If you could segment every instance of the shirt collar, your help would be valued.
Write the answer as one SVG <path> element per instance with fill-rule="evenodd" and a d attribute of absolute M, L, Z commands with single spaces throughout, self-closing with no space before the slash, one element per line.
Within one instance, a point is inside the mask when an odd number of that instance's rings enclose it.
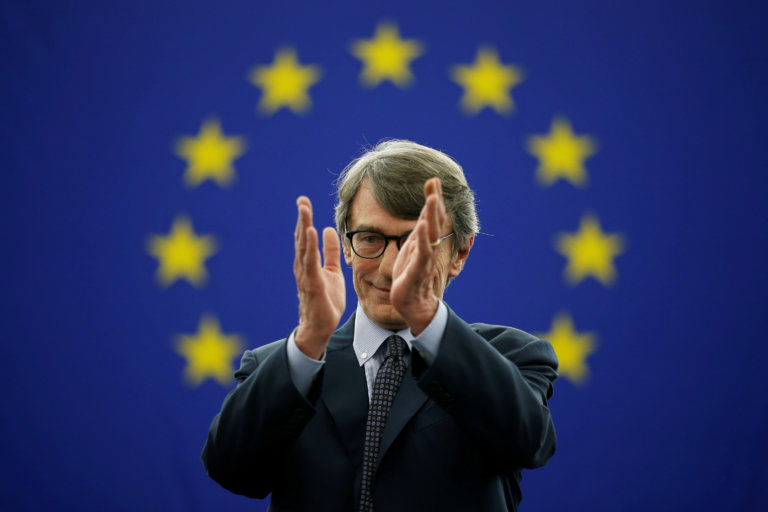
<path fill-rule="evenodd" d="M 398 331 L 394 331 L 383 328 L 368 318 L 359 302 L 358 302 L 355 319 L 354 331 L 353 348 L 360 366 L 372 358 L 384 341 L 393 334 L 401 336 L 405 341 L 409 350 L 412 350 L 412 343 L 415 338 L 408 327 Z"/>

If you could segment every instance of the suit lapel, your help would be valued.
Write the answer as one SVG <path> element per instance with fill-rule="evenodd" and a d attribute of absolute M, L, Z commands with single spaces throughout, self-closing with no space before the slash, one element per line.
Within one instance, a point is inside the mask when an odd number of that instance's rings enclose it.
<path fill-rule="evenodd" d="M 332 338 L 327 351 L 323 380 L 321 398 L 340 433 L 341 440 L 351 460 L 357 460 L 362 457 L 362 449 L 368 405 L 367 387 L 364 370 L 359 365 L 352 346 L 352 340 L 354 333 L 354 314 Z"/>
<path fill-rule="evenodd" d="M 382 439 L 379 453 L 377 461 L 378 466 L 387 450 L 404 427 L 422 406 L 427 400 L 428 396 L 419 388 L 416 380 L 409 367 L 404 376 L 402 384 L 395 397 L 382 435 Z"/>
<path fill-rule="evenodd" d="M 324 371 L 321 398 L 339 431 L 342 442 L 348 455 L 352 461 L 358 461 L 362 456 L 362 446 L 365 434 L 365 426 L 369 404 L 364 370 L 359 365 L 352 344 L 354 333 L 354 314 L 333 336 L 329 344 Z M 410 367 L 404 375 L 403 381 L 394 401 L 383 434 L 377 465 L 393 442 L 408 422 L 429 398 L 419 387 Z"/>

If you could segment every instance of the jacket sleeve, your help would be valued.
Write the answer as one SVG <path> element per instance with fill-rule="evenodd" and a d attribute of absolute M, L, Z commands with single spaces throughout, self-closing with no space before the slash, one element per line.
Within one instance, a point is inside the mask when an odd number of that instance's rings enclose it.
<path fill-rule="evenodd" d="M 435 361 L 429 366 L 416 354 L 413 370 L 417 376 L 420 388 L 448 412 L 472 439 L 494 469 L 504 471 L 539 467 L 545 464 L 555 451 L 556 436 L 547 401 L 552 395 L 552 385 L 557 376 L 557 360 L 552 346 L 546 341 L 512 328 L 479 324 L 469 325 L 449 309 L 448 323 Z"/>
<path fill-rule="evenodd" d="M 286 459 L 285 455 L 291 448 L 305 426 L 315 413 L 312 389 L 307 399 L 298 392 L 291 378 L 286 353 L 286 341 L 282 340 L 252 351 L 246 351 L 242 358 L 240 369 L 234 374 L 240 383 L 226 398 L 219 413 L 213 419 L 201 457 L 208 475 L 223 487 L 235 493 L 257 498 L 264 498 L 273 490 L 275 476 L 281 473 L 280 469 Z"/>

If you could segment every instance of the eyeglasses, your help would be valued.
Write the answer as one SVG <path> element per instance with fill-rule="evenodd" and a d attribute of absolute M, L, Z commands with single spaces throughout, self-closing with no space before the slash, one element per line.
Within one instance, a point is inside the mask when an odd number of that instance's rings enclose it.
<path fill-rule="evenodd" d="M 390 241 L 394 240 L 399 252 L 401 246 L 407 239 L 410 233 L 398 236 L 388 236 L 376 231 L 351 231 L 346 233 L 346 237 L 349 239 L 350 245 L 354 253 L 358 256 L 365 259 L 375 259 L 383 255 Z M 454 235 L 456 233 L 452 232 L 447 235 L 438 239 L 433 245 L 437 245 Z"/>

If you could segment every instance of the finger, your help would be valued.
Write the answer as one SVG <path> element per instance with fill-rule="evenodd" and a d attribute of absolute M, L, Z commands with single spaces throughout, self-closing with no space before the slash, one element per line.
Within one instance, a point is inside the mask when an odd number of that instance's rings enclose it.
<path fill-rule="evenodd" d="M 443 235 L 446 217 L 445 212 L 445 208 L 442 195 L 442 185 L 440 179 L 436 177 L 429 180 L 425 183 L 425 201 L 424 216 L 429 222 L 429 229 L 430 241 L 434 242 Z M 432 201 L 435 201 L 434 206 Z"/>
<path fill-rule="evenodd" d="M 407 267 L 411 252 L 414 245 L 414 241 L 417 233 L 416 226 L 414 228 L 409 234 L 405 241 L 402 243 L 393 266 L 393 276 L 399 275 L 405 267 Z"/>
<path fill-rule="evenodd" d="M 298 251 L 303 250 L 306 228 L 310 226 L 312 222 L 312 210 L 311 203 L 306 196 L 300 196 L 297 200 L 298 217 L 295 232 L 296 250 Z"/>
<path fill-rule="evenodd" d="M 302 211 L 303 207 L 307 208 L 311 211 L 311 203 L 309 199 L 305 196 L 299 196 L 296 201 L 297 208 L 298 214 L 297 223 L 295 233 L 295 238 L 298 239 L 301 235 L 303 230 L 299 229 L 302 224 Z"/>
<path fill-rule="evenodd" d="M 298 242 L 300 230 L 301 222 L 301 213 L 300 202 L 301 198 L 302 197 L 298 198 L 296 203 L 297 207 L 297 219 L 294 234 L 294 238 L 296 242 Z"/>
<path fill-rule="evenodd" d="M 320 256 L 318 248 L 318 235 L 314 226 L 309 226 L 305 232 L 306 246 L 303 255 L 303 265 L 306 275 L 311 278 L 318 275 L 320 270 Z"/>
<path fill-rule="evenodd" d="M 438 197 L 434 194 L 428 198 L 426 206 L 426 217 L 427 231 L 430 243 L 435 242 L 441 236 L 439 220 L 439 204 Z"/>
<path fill-rule="evenodd" d="M 306 212 L 306 216 L 304 218 L 305 222 L 304 229 L 313 225 L 313 210 L 312 205 L 310 199 L 305 196 L 302 196 L 302 201 L 301 205 L 302 209 Z"/>
<path fill-rule="evenodd" d="M 425 184 L 425 202 L 420 212 L 419 218 L 416 220 L 421 223 L 422 221 L 427 222 L 427 220 L 429 215 L 430 201 L 432 194 L 426 194 L 427 187 Z M 413 232 L 412 230 L 412 235 L 415 235 L 416 229 L 415 226 Z"/>
<path fill-rule="evenodd" d="M 411 232 L 405 242 L 401 246 L 396 258 L 393 268 L 393 278 L 400 275 L 411 265 L 411 254 L 416 244 L 416 239 L 418 235 L 418 223 Z"/>
<path fill-rule="evenodd" d="M 418 221 L 425 220 L 427 215 L 427 211 L 428 205 L 429 196 L 426 196 L 424 205 L 423 206 L 420 212 L 419 216 Z M 414 230 L 415 232 L 415 227 Z"/>
<path fill-rule="evenodd" d="M 341 268 L 341 252 L 339 236 L 335 229 L 331 227 L 326 227 L 323 231 L 323 252 L 324 268 L 335 271 Z"/>
<path fill-rule="evenodd" d="M 426 221 L 421 221 L 417 226 L 417 235 L 414 241 L 413 247 L 408 259 L 407 268 L 413 283 L 423 282 L 424 279 L 432 273 L 432 264 L 433 254 L 437 253 L 431 245 L 431 241 L 428 232 L 428 227 Z"/>
<path fill-rule="evenodd" d="M 304 264 L 306 249 L 306 227 L 307 209 L 303 204 L 299 209 L 299 218 L 297 222 L 297 227 L 295 245 L 294 272 L 297 278 L 304 274 Z"/>
<path fill-rule="evenodd" d="M 442 184 L 440 179 L 438 178 L 434 178 L 435 188 L 435 192 L 438 196 L 442 198 Z"/>
<path fill-rule="evenodd" d="M 418 227 L 418 223 L 411 232 L 406 239 L 401 245 L 396 261 L 400 259 L 405 261 L 408 257 L 416 243 L 415 240 L 418 235 L 418 231 L 416 228 Z"/>
<path fill-rule="evenodd" d="M 313 215 L 311 201 L 305 196 L 301 196 L 297 201 L 299 213 L 299 218 L 297 222 L 296 243 L 296 251 L 301 258 L 306 248 L 306 229 L 313 226 Z"/>
<path fill-rule="evenodd" d="M 438 213 L 437 217 L 438 223 L 438 227 L 440 228 L 444 227 L 445 220 L 446 216 L 445 207 L 442 188 L 442 184 L 439 178 L 433 178 L 434 189 L 434 194 L 437 199 Z M 442 233 L 439 235 L 442 236 Z"/>
<path fill-rule="evenodd" d="M 436 179 L 436 194 L 438 198 L 438 201 L 440 213 L 444 221 L 445 213 L 446 213 L 445 208 L 442 185 L 441 181 L 438 179 Z"/>
<path fill-rule="evenodd" d="M 426 199 L 431 195 L 437 193 L 437 189 L 439 182 L 439 178 L 431 178 L 425 182 L 424 191 Z"/>
<path fill-rule="evenodd" d="M 399 276 L 408 265 L 408 260 L 410 256 L 411 252 L 411 247 L 413 247 L 413 243 L 409 242 L 410 238 L 400 246 L 400 250 L 397 254 L 397 258 L 395 258 L 395 263 L 392 267 L 392 278 L 395 279 Z"/>
<path fill-rule="evenodd" d="M 294 273 L 298 282 L 303 272 L 303 256 L 305 240 L 304 231 L 305 233 L 306 211 L 306 205 L 305 201 L 306 197 L 301 196 L 296 200 L 298 214 L 294 235 L 295 246 Z"/>
<path fill-rule="evenodd" d="M 431 245 L 432 240 L 429 233 L 428 224 L 426 221 L 419 221 L 416 227 L 417 235 L 415 239 L 416 261 L 417 265 L 422 266 L 427 262 L 434 251 Z"/>

